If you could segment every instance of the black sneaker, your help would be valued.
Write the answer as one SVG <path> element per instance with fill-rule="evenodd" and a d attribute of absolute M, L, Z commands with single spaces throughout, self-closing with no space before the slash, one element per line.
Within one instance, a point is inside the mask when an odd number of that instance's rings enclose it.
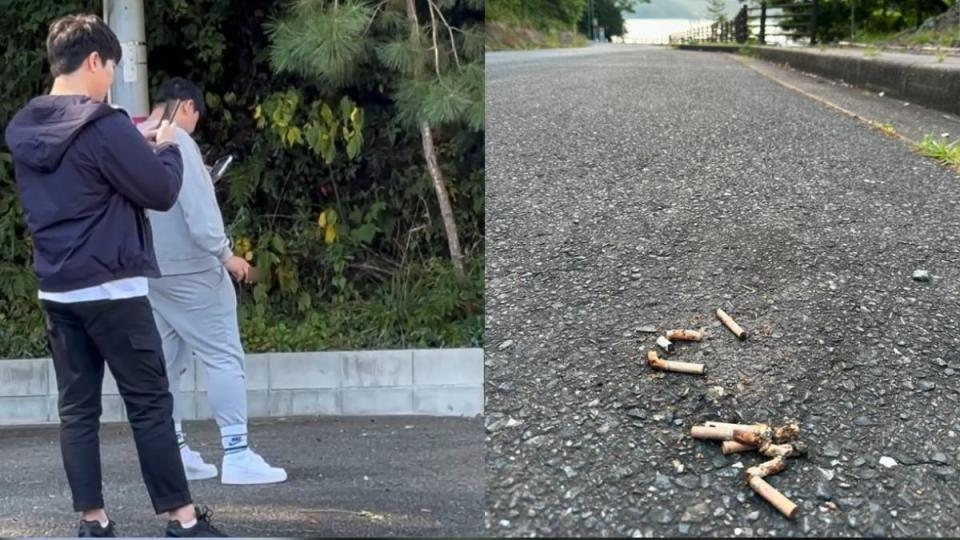
<path fill-rule="evenodd" d="M 88 521 L 82 520 L 80 526 L 79 525 L 78 537 L 82 538 L 87 537 L 116 537 L 116 533 L 113 520 L 109 520 L 107 526 L 104 528 L 98 520 Z"/>
<path fill-rule="evenodd" d="M 175 520 L 169 521 L 166 530 L 165 537 L 227 537 L 227 535 L 216 528 L 209 522 L 213 514 L 211 510 L 205 506 L 196 506 L 196 516 L 197 522 L 193 527 L 187 528 L 183 528 L 180 522 Z"/>

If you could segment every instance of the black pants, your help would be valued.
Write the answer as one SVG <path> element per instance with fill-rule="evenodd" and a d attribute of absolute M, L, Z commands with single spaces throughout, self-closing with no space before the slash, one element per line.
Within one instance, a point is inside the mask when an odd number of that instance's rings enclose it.
<path fill-rule="evenodd" d="M 135 439 L 142 475 L 157 514 L 191 504 L 191 499 L 178 448 L 172 415 L 173 399 L 169 389 L 160 338 L 156 328 L 150 304 L 146 297 L 139 298 L 71 303 L 42 302 L 47 321 L 47 332 L 58 382 L 62 457 L 73 496 L 74 510 L 80 512 L 104 507 L 102 489 L 99 432 L 99 419 L 102 411 L 101 394 L 105 361 L 116 380 Z"/>

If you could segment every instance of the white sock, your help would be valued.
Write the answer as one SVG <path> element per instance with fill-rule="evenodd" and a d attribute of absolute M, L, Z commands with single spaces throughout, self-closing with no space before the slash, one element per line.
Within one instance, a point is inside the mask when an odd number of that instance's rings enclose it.
<path fill-rule="evenodd" d="M 110 521 L 107 517 L 105 521 L 102 521 L 98 520 L 98 521 L 104 529 L 105 528 L 109 525 Z"/>
<path fill-rule="evenodd" d="M 247 432 L 247 428 L 244 423 L 239 425 L 221 427 L 222 444 L 225 454 L 228 455 L 242 452 L 248 449 Z"/>
<path fill-rule="evenodd" d="M 181 523 L 181 527 L 187 529 L 194 527 L 197 523 L 197 519 L 194 519 L 189 522 L 185 522 Z"/>

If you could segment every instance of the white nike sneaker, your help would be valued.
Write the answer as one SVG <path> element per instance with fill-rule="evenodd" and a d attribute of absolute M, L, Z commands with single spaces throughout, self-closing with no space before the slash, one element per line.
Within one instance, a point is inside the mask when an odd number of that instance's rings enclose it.
<path fill-rule="evenodd" d="M 240 452 L 224 455 L 222 467 L 222 483 L 236 485 L 266 484 L 284 482 L 287 478 L 287 474 L 284 469 L 271 466 L 264 461 L 262 457 L 248 449 Z"/>
<path fill-rule="evenodd" d="M 218 476 L 218 470 L 215 465 L 206 463 L 198 452 L 192 451 L 188 446 L 184 446 L 180 451 L 181 457 L 186 475 L 187 480 L 202 480 L 214 478 Z"/>

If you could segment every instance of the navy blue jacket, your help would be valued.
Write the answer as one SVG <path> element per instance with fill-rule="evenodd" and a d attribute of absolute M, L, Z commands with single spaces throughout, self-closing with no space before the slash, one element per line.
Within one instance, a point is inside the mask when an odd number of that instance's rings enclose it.
<path fill-rule="evenodd" d="M 167 146 L 155 153 L 124 111 L 81 95 L 58 96 L 44 95 L 35 98 L 16 114 L 6 129 L 6 142 L 12 153 L 15 175 L 22 206 L 34 245 L 34 263 L 40 289 L 47 292 L 61 292 L 99 285 L 112 280 L 137 276 L 159 277 L 150 228 L 145 209 L 165 211 L 175 205 L 182 181 L 182 160 L 177 146 Z"/>

